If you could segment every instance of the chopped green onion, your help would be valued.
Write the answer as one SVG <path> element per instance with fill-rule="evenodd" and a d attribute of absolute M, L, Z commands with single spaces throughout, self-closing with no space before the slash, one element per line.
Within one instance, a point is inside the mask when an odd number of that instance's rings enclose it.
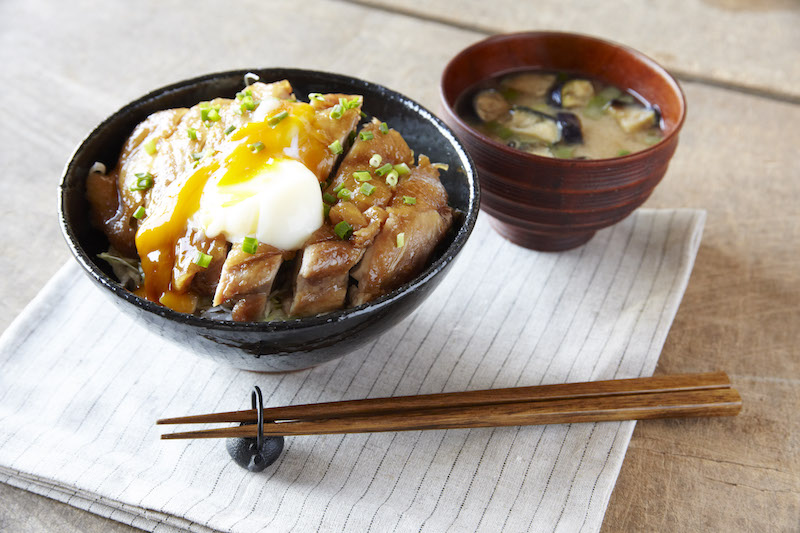
<path fill-rule="evenodd" d="M 220 120 L 221 118 L 219 114 L 218 108 L 212 108 L 204 111 L 206 115 L 207 116 L 203 119 L 212 122 L 216 122 Z"/>
<path fill-rule="evenodd" d="M 140 219 L 144 217 L 145 215 L 145 209 L 143 206 L 139 206 L 135 211 L 132 216 L 136 219 Z"/>
<path fill-rule="evenodd" d="M 519 96 L 519 92 L 515 89 L 510 87 L 504 87 L 501 92 L 501 96 L 508 101 L 513 101 Z"/>
<path fill-rule="evenodd" d="M 251 237 L 245 237 L 242 243 L 242 250 L 246 253 L 251 254 L 251 255 L 256 253 L 258 246 L 258 239 Z"/>
<path fill-rule="evenodd" d="M 337 196 L 339 199 L 346 200 L 350 200 L 352 194 L 350 190 L 344 187 L 337 192 Z"/>
<path fill-rule="evenodd" d="M 340 141 L 339 140 L 335 140 L 334 142 L 328 145 L 329 150 L 334 154 L 338 155 L 339 154 L 343 153 L 343 148 Z"/>
<path fill-rule="evenodd" d="M 335 187 L 334 186 L 333 192 L 336 193 L 337 193 L 344 188 L 344 183 L 340 183 L 340 184 Z"/>
<path fill-rule="evenodd" d="M 498 136 L 503 140 L 509 139 L 513 134 L 513 133 L 510 129 L 495 121 L 490 121 L 485 124 L 485 128 L 491 133 Z"/>
<path fill-rule="evenodd" d="M 194 128 L 191 127 L 187 128 L 187 133 L 188 137 L 192 140 L 196 140 L 198 139 L 197 134 L 197 130 Z"/>
<path fill-rule="evenodd" d="M 662 136 L 660 134 L 656 133 L 650 133 L 645 136 L 644 142 L 649 145 L 653 145 L 661 141 L 662 140 Z"/>
<path fill-rule="evenodd" d="M 330 113 L 330 117 L 337 120 L 341 118 L 345 111 L 344 107 L 341 103 L 334 105 Z"/>
<path fill-rule="evenodd" d="M 388 126 L 386 122 L 382 122 L 379 127 L 379 131 L 380 130 L 382 134 L 387 134 L 389 130 Z"/>
<path fill-rule="evenodd" d="M 339 98 L 339 104 L 346 110 L 352 109 L 358 107 L 361 102 L 359 97 L 355 97 L 349 101 L 344 98 Z"/>
<path fill-rule="evenodd" d="M 196 153 L 192 153 L 191 156 L 193 159 L 193 160 L 197 161 L 199 160 L 205 155 L 204 152 L 194 152 Z"/>
<path fill-rule="evenodd" d="M 406 163 L 400 163 L 402 164 L 394 165 L 393 169 L 400 175 L 405 175 L 410 173 L 410 169 Z"/>
<path fill-rule="evenodd" d="M 284 119 L 288 117 L 289 114 L 288 111 L 283 111 L 273 116 L 268 119 L 268 124 L 273 128 Z"/>
<path fill-rule="evenodd" d="M 264 143 L 260 141 L 247 145 L 248 148 L 252 153 L 256 153 L 260 151 L 264 148 Z"/>
<path fill-rule="evenodd" d="M 392 187 L 396 187 L 398 180 L 398 172 L 395 170 L 391 170 L 387 175 L 385 179 L 386 184 Z"/>
<path fill-rule="evenodd" d="M 403 203 L 407 205 L 415 205 L 416 203 L 416 198 L 411 196 L 403 196 Z"/>
<path fill-rule="evenodd" d="M 364 141 L 373 140 L 374 136 L 371 132 L 367 131 L 361 131 L 359 135 L 361 140 Z"/>
<path fill-rule="evenodd" d="M 203 268 L 207 268 L 210 264 L 212 259 L 211 255 L 198 251 L 198 254 L 194 261 L 195 264 Z"/>
<path fill-rule="evenodd" d="M 617 157 L 620 157 L 628 155 L 631 153 L 629 150 L 623 150 L 625 149 L 621 150 L 617 153 Z"/>
<path fill-rule="evenodd" d="M 154 176 L 148 172 L 143 173 L 136 173 L 135 176 L 137 179 L 136 184 L 130 187 L 130 190 L 134 191 L 138 190 L 141 191 L 149 189 L 153 184 L 153 180 Z"/>
<path fill-rule="evenodd" d="M 198 103 L 198 107 L 202 110 L 210 109 L 211 107 L 211 103 L 206 101 Z"/>
<path fill-rule="evenodd" d="M 309 93 L 308 97 L 310 101 L 311 100 L 323 101 L 325 100 L 322 94 L 320 93 Z"/>
<path fill-rule="evenodd" d="M 237 92 L 235 96 L 236 100 L 242 100 L 247 96 L 251 97 L 252 99 L 252 91 L 249 89 L 245 89 L 245 90 Z"/>
<path fill-rule="evenodd" d="M 366 118 L 369 116 L 362 110 L 361 112 L 360 110 L 360 116 L 365 119 Z"/>
<path fill-rule="evenodd" d="M 356 132 L 357 131 L 353 130 L 348 134 L 348 143 L 351 144 L 354 140 L 356 136 Z"/>
<path fill-rule="evenodd" d="M 571 147 L 563 146 L 551 146 L 551 151 L 556 158 L 563 159 L 570 159 L 574 157 L 575 148 Z"/>
<path fill-rule="evenodd" d="M 360 182 L 365 182 L 371 180 L 372 178 L 371 174 L 367 171 L 357 171 L 352 174 L 355 179 Z"/>
<path fill-rule="evenodd" d="M 400 248 L 404 247 L 405 243 L 405 234 L 401 232 L 397 234 L 396 239 L 396 248 Z"/>
<path fill-rule="evenodd" d="M 156 154 L 157 150 L 156 147 L 156 143 L 155 139 L 151 139 L 145 143 L 144 146 L 146 153 L 152 156 Z"/>
<path fill-rule="evenodd" d="M 327 204 L 323 204 L 323 217 L 325 218 L 329 217 L 329 214 L 331 209 L 331 205 Z"/>
<path fill-rule="evenodd" d="M 584 110 L 586 116 L 595 119 L 599 118 L 608 107 L 611 102 L 612 101 L 624 95 L 618 88 L 609 86 L 605 88 L 590 99 Z"/>
<path fill-rule="evenodd" d="M 607 102 L 618 98 L 623 95 L 622 91 L 617 88 L 612 86 L 608 86 L 599 92 L 596 96 L 600 97 L 600 99 L 607 101 Z"/>
<path fill-rule="evenodd" d="M 345 240 L 349 238 L 353 231 L 353 227 L 349 223 L 345 221 L 341 221 L 334 226 L 334 231 L 340 239 Z"/>
<path fill-rule="evenodd" d="M 240 110 L 242 113 L 246 111 L 250 111 L 254 110 L 256 106 L 256 102 L 252 96 L 247 95 L 242 98 L 240 106 Z"/>
<path fill-rule="evenodd" d="M 370 159 L 369 164 L 374 168 L 376 168 L 380 166 L 382 162 L 382 157 L 381 155 L 376 153 Z"/>
<path fill-rule="evenodd" d="M 322 197 L 324 203 L 329 204 L 335 204 L 337 202 L 337 198 L 333 195 L 329 193 L 324 193 Z"/>
<path fill-rule="evenodd" d="M 383 176 L 387 174 L 389 172 L 393 170 L 393 165 L 390 163 L 386 163 L 386 164 L 380 167 L 376 170 L 376 174 L 379 176 Z"/>
<path fill-rule="evenodd" d="M 230 126 L 224 130 L 224 134 L 227 135 L 228 135 L 233 132 L 236 128 L 236 127 L 232 125 Z"/>
<path fill-rule="evenodd" d="M 377 188 L 375 186 L 369 183 L 363 183 L 360 188 L 360 192 L 366 196 L 371 196 Z"/>

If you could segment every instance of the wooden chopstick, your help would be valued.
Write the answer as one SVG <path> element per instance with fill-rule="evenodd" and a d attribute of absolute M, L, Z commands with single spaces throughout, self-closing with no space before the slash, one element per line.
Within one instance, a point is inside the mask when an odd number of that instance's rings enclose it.
<path fill-rule="evenodd" d="M 582 398 L 575 399 L 452 407 L 411 411 L 403 414 L 398 413 L 316 420 L 265 423 L 263 434 L 269 436 L 311 435 L 440 429 L 535 425 L 548 424 L 651 419 L 677 417 L 730 416 L 737 414 L 741 408 L 741 398 L 734 389 L 710 389 L 706 390 Z M 161 435 L 163 439 L 255 437 L 258 430 L 253 424 L 236 427 L 186 432 Z"/>
<path fill-rule="evenodd" d="M 544 386 L 350 401 L 266 409 L 263 435 L 306 435 L 508 426 L 701 416 L 733 416 L 741 410 L 741 399 L 724 373 L 712 373 Z M 253 424 L 236 427 L 176 433 L 162 435 L 162 439 L 256 437 L 256 428 Z M 159 420 L 159 423 L 176 423 L 252 421 L 244 418 L 255 410 Z M 401 407 L 393 404 L 401 399 Z"/>
<path fill-rule="evenodd" d="M 434 394 L 344 401 L 269 408 L 264 409 L 264 421 L 295 420 L 313 420 L 398 412 L 443 407 L 460 407 L 530 401 L 543 401 L 637 394 L 648 394 L 697 390 L 730 388 L 731 384 L 728 375 L 723 372 L 672 375 L 627 379 L 559 384 Z M 256 409 L 247 410 L 161 419 L 156 424 L 233 423 L 256 423 Z"/>

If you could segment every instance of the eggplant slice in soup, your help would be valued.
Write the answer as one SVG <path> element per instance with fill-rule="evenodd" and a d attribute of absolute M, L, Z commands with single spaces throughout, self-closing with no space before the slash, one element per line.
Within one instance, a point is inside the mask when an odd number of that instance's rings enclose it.
<path fill-rule="evenodd" d="M 474 127 L 494 140 L 516 149 L 540 156 L 573 159 L 597 159 L 622 156 L 645 149 L 662 138 L 658 109 L 611 85 L 563 72 L 557 73 L 532 71 L 505 75 L 482 82 L 459 97 L 456 107 L 459 114 Z"/>

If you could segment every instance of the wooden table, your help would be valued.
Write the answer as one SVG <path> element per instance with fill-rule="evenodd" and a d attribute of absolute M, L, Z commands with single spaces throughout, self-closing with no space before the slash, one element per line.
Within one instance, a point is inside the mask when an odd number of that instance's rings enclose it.
<path fill-rule="evenodd" d="M 589 33 L 628 44 L 654 57 L 680 78 L 688 100 L 689 116 L 668 174 L 646 205 L 650 207 L 694 207 L 708 210 L 706 230 L 690 283 L 661 357 L 657 373 L 727 370 L 744 398 L 744 410 L 737 419 L 653 421 L 638 424 L 605 518 L 603 531 L 797 531 L 800 526 L 800 356 L 800 163 L 800 5 L 794 0 L 687 0 L 661 3 L 629 0 L 615 2 L 482 0 L 454 1 L 405 0 L 400 8 L 388 1 L 235 2 L 223 8 L 211 2 L 173 3 L 150 1 L 131 3 L 6 0 L 0 4 L 0 62 L 3 66 L 1 148 L 2 162 L 0 291 L 6 311 L 0 321 L 3 330 L 68 256 L 55 217 L 56 184 L 73 147 L 98 122 L 126 102 L 158 86 L 206 72 L 251 67 L 289 66 L 342 72 L 387 85 L 437 110 L 439 74 L 449 58 L 467 45 L 491 33 L 535 29 L 553 29 Z M 132 528 L 0 484 L 0 531 L 128 531 Z"/>

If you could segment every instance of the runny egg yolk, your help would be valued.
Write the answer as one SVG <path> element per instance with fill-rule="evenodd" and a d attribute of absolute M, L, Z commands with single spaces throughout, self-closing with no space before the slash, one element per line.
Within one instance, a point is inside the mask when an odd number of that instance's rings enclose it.
<path fill-rule="evenodd" d="M 328 177 L 321 174 L 332 156 L 314 126 L 314 109 L 308 104 L 289 101 L 275 101 L 265 120 L 246 124 L 232 133 L 229 140 L 218 147 L 218 152 L 183 178 L 179 177 L 169 184 L 158 198 L 147 206 L 147 216 L 140 222 L 136 237 L 136 244 L 144 274 L 144 294 L 152 301 L 165 303 L 179 296 L 171 287 L 176 244 L 182 237 L 200 231 L 211 239 L 223 234 L 228 242 L 238 242 L 247 237 L 254 237 L 260 242 L 285 250 L 297 250 L 323 222 L 323 208 L 319 183 Z M 270 125 L 268 118 L 287 110 L 288 116 L 276 124 Z"/>

